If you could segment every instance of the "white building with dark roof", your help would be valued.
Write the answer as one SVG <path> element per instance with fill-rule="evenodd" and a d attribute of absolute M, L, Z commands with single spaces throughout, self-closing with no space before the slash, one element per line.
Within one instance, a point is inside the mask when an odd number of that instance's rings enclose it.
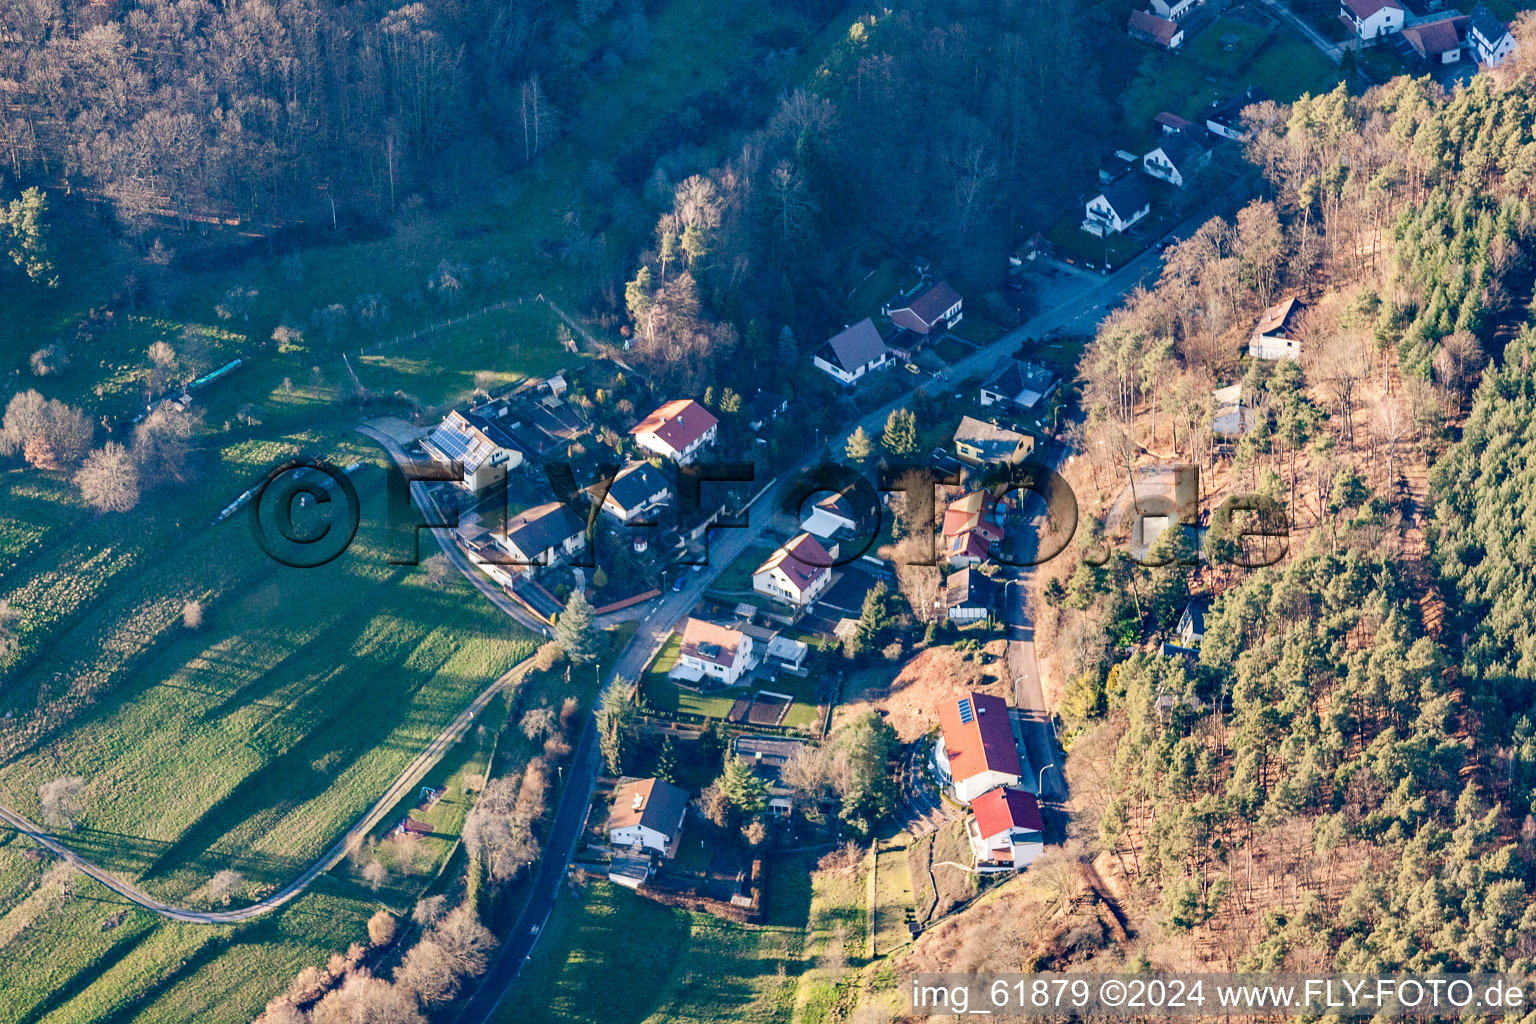
<path fill-rule="evenodd" d="M 687 811 L 688 793 L 679 787 L 656 778 L 624 780 L 615 790 L 608 823 L 609 842 L 616 846 L 632 848 L 635 852 L 647 851 L 669 858 L 675 857 Z"/>
<path fill-rule="evenodd" d="M 1478 2 L 1471 12 L 1467 42 L 1477 62 L 1485 67 L 1497 67 L 1512 55 L 1517 47 L 1507 25 L 1489 10 L 1483 3 Z"/>
<path fill-rule="evenodd" d="M 603 499 L 602 510 L 620 522 L 627 524 L 645 517 L 664 504 L 671 496 L 669 484 L 661 472 L 649 463 L 641 461 L 627 466 L 617 474 Z"/>
<path fill-rule="evenodd" d="M 504 529 L 493 532 L 494 540 L 510 554 L 516 563 L 530 572 L 534 567 L 551 565 L 561 556 L 574 554 L 585 546 L 585 525 L 569 506 L 556 500 L 533 507 L 510 518 Z"/>
<path fill-rule="evenodd" d="M 872 320 L 867 317 L 833 336 L 813 354 L 813 365 L 845 385 L 851 385 L 872 371 L 887 365 L 892 361 L 891 353 Z"/>
<path fill-rule="evenodd" d="M 1251 357 L 1265 360 L 1300 359 L 1300 340 L 1297 334 L 1299 319 L 1304 307 L 1297 297 L 1291 296 L 1278 302 L 1266 309 L 1257 322 L 1250 337 L 1248 352 Z"/>
<path fill-rule="evenodd" d="M 1150 197 L 1141 182 L 1132 175 L 1108 185 L 1085 203 L 1085 218 L 1081 226 L 1083 230 L 1099 237 L 1122 233 L 1145 217 L 1150 211 Z"/>
<path fill-rule="evenodd" d="M 1182 132 L 1163 136 L 1155 147 L 1144 155 L 1142 161 L 1143 170 L 1150 176 L 1166 181 L 1176 187 L 1182 187 L 1197 173 L 1209 164 L 1211 159 L 1211 150 L 1191 132 Z"/>
<path fill-rule="evenodd" d="M 1008 359 L 980 386 L 979 403 L 982 407 L 1006 403 L 1031 413 L 1044 404 L 1057 389 L 1061 381 L 1047 366 L 1037 362 Z"/>

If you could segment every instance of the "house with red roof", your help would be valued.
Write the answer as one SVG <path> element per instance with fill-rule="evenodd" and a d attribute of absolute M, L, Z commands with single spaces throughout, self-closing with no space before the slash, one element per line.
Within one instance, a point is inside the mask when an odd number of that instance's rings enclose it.
<path fill-rule="evenodd" d="M 1466 15 L 1450 14 L 1444 17 L 1420 20 L 1401 29 L 1403 38 L 1418 56 L 1432 67 L 1460 62 L 1469 31 L 1470 20 Z"/>
<path fill-rule="evenodd" d="M 946 281 L 941 281 L 915 295 L 902 297 L 887 304 L 883 311 L 893 324 L 922 336 L 950 329 L 963 319 L 963 297 Z"/>
<path fill-rule="evenodd" d="M 1132 10 L 1127 25 L 1128 34 L 1132 37 L 1169 50 L 1177 48 L 1183 41 L 1184 29 L 1173 20 L 1140 10 Z"/>
<path fill-rule="evenodd" d="M 1255 326 L 1250 336 L 1248 352 L 1251 357 L 1266 360 L 1289 359 L 1299 359 L 1300 340 L 1297 333 L 1301 314 L 1305 308 L 1298 297 L 1291 296 L 1276 303 L 1264 311 Z"/>
<path fill-rule="evenodd" d="M 967 824 L 967 830 L 978 870 L 1022 870 L 1044 853 L 1044 823 L 1037 799 L 1033 794 L 1017 788 L 999 787 L 980 795 L 970 804 L 974 816 Z"/>
<path fill-rule="evenodd" d="M 696 401 L 690 399 L 667 402 L 629 430 L 638 445 L 680 464 L 689 464 L 696 458 L 698 451 L 716 440 L 718 424 L 717 418 Z"/>
<path fill-rule="evenodd" d="M 777 550 L 753 573 L 753 590 L 785 603 L 798 607 L 804 607 L 815 601 L 830 583 L 832 558 L 821 544 L 810 533 L 801 533 Z"/>
<path fill-rule="evenodd" d="M 999 697 L 969 691 L 939 706 L 941 738 L 935 752 L 935 762 L 942 776 L 948 778 L 956 798 L 967 803 L 1000 786 L 1016 786 L 1022 781 L 1022 767 L 1006 701 Z"/>
<path fill-rule="evenodd" d="M 1341 0 L 1339 17 L 1348 24 L 1360 40 L 1373 40 L 1385 35 L 1400 31 L 1404 26 L 1406 11 L 1400 0 Z"/>

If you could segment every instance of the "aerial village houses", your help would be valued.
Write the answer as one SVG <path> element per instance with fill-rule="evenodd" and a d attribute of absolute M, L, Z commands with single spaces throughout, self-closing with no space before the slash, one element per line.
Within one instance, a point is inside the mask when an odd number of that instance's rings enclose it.
<path fill-rule="evenodd" d="M 1300 355 L 1300 342 L 1296 332 L 1300 315 L 1304 308 L 1299 299 L 1293 296 L 1282 300 L 1265 310 L 1257 322 L 1250 338 L 1248 352 L 1251 357 L 1268 360 L 1287 359 L 1298 359 Z"/>
<path fill-rule="evenodd" d="M 815 601 L 830 583 L 832 558 L 816 539 L 807 533 L 801 533 L 773 553 L 753 574 L 753 590 L 796 607 L 804 607 Z"/>
<path fill-rule="evenodd" d="M 950 565 L 957 568 L 976 565 L 986 561 L 1005 535 L 1001 509 L 995 496 L 984 490 L 976 490 L 951 503 L 946 507 L 942 524 L 945 560 Z"/>
<path fill-rule="evenodd" d="M 566 504 L 556 501 L 535 506 L 509 519 L 505 529 L 494 532 L 495 540 L 511 555 L 514 562 L 530 573 L 535 566 L 550 566 L 563 554 L 569 556 L 585 547 L 585 525 Z"/>
<path fill-rule="evenodd" d="M 1182 187 L 1197 173 L 1211 162 L 1211 150 L 1190 133 L 1180 133 L 1164 136 L 1160 143 L 1143 156 L 1143 170 L 1149 175 L 1168 182 L 1176 187 Z"/>
<path fill-rule="evenodd" d="M 1010 429 L 967 416 L 963 416 L 953 436 L 956 454 L 961 459 L 974 465 L 998 465 L 1019 463 L 1033 450 L 1033 438 Z"/>
<path fill-rule="evenodd" d="M 687 808 L 688 793 L 679 787 L 656 778 L 624 780 L 615 790 L 607 828 L 610 844 L 659 855 L 669 859 L 675 857 Z"/>
<path fill-rule="evenodd" d="M 894 325 L 924 336 L 949 330 L 963 319 L 963 298 L 945 281 L 941 281 L 923 291 L 915 298 L 899 300 L 887 305 L 883 311 Z"/>
<path fill-rule="evenodd" d="M 632 463 L 617 474 L 603 499 L 602 510 L 622 523 L 628 524 L 644 517 L 667 501 L 671 494 L 668 482 L 657 469 L 647 462 Z"/>
<path fill-rule="evenodd" d="M 442 466 L 457 464 L 462 468 L 462 478 L 455 482 L 458 486 L 472 493 L 481 492 L 505 480 L 508 470 L 516 468 L 524 462 L 523 452 L 499 421 L 500 417 L 493 407 L 461 413 L 453 410 L 432 433 L 422 440 L 422 447 L 432 460 Z M 507 409 L 502 405 L 499 412 L 504 415 Z"/>
<path fill-rule="evenodd" d="M 975 799 L 971 805 L 973 816 L 967 823 L 967 831 L 978 868 L 982 870 L 1022 870 L 1044 853 L 1044 823 L 1036 795 L 1017 788 L 1000 787 L 988 791 Z"/>
<path fill-rule="evenodd" d="M 1182 27 L 1172 20 L 1140 10 L 1135 10 L 1130 13 L 1127 25 L 1128 34 L 1132 37 L 1159 47 L 1171 50 L 1180 46 L 1183 40 L 1184 32 Z"/>
<path fill-rule="evenodd" d="M 1406 12 L 1400 0 L 1342 0 L 1339 15 L 1353 30 L 1359 39 L 1369 41 L 1403 29 Z"/>
<path fill-rule="evenodd" d="M 867 317 L 833 336 L 813 354 L 813 365 L 845 385 L 851 385 L 874 370 L 887 365 L 892 361 L 892 355 L 872 320 Z"/>
<path fill-rule="evenodd" d="M 714 442 L 717 436 L 718 419 L 697 402 L 690 399 L 669 401 L 629 430 L 638 445 L 678 464 L 689 464 L 696 458 L 700 449 Z"/>
<path fill-rule="evenodd" d="M 1195 0 L 1151 0 L 1150 5 L 1155 14 L 1166 19 L 1177 20 L 1189 12 L 1195 5 Z"/>
<path fill-rule="evenodd" d="M 1024 362 L 1009 358 L 980 386 L 979 403 L 983 408 L 998 404 L 1007 404 L 1032 413 L 1055 392 L 1059 384 L 1058 377 L 1043 365 L 1032 361 Z"/>
<path fill-rule="evenodd" d="M 1022 779 L 1022 768 L 1005 701 L 998 697 L 969 691 L 959 697 L 941 704 L 939 710 L 941 736 L 935 751 L 935 760 L 941 773 L 948 778 L 955 797 L 966 804 L 995 787 L 1018 785 Z"/>
<path fill-rule="evenodd" d="M 735 686 L 743 674 L 753 666 L 753 638 L 745 633 L 711 622 L 689 617 L 683 629 L 678 659 L 670 676 L 693 682 L 708 680 L 727 686 Z"/>
<path fill-rule="evenodd" d="M 1150 198 L 1145 188 L 1137 178 L 1129 175 L 1107 186 L 1093 196 L 1085 205 L 1085 218 L 1081 226 L 1083 230 L 1099 237 L 1122 233 L 1146 216 L 1150 211 Z"/>
<path fill-rule="evenodd" d="M 1483 3 L 1478 2 L 1470 14 L 1468 41 L 1478 63 L 1488 67 L 1498 67 L 1514 52 L 1516 45 L 1507 25 L 1489 10 Z"/>

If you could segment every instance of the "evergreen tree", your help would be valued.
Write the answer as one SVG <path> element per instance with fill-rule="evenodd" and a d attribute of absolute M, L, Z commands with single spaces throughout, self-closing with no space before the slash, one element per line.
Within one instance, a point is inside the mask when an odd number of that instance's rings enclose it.
<path fill-rule="evenodd" d="M 597 717 L 599 747 L 607 772 L 613 776 L 622 775 L 630 749 L 633 733 L 635 709 L 634 704 L 628 693 L 629 685 L 626 680 L 618 679 L 604 693 Z"/>
<path fill-rule="evenodd" d="M 750 815 L 760 812 L 766 805 L 768 792 L 766 783 L 744 762 L 732 756 L 727 761 L 718 781 L 721 789 L 732 806 L 742 813 Z"/>
<path fill-rule="evenodd" d="M 896 456 L 906 456 L 914 454 L 918 449 L 918 440 L 915 413 L 906 409 L 896 409 L 889 414 L 882 437 L 882 444 L 889 453 Z"/>
<path fill-rule="evenodd" d="M 677 784 L 677 772 L 676 753 L 671 733 L 667 733 L 664 739 L 658 755 L 654 773 L 656 777 L 668 783 Z"/>
<path fill-rule="evenodd" d="M 849 460 L 855 463 L 861 463 L 870 456 L 873 448 L 871 439 L 862 426 L 858 426 L 850 435 L 846 443 L 845 452 Z"/>
<path fill-rule="evenodd" d="M 563 610 L 559 613 L 555 625 L 555 640 L 573 664 L 579 665 L 591 663 L 597 659 L 600 645 L 600 632 L 596 624 L 593 609 L 579 588 L 572 592 Z"/>

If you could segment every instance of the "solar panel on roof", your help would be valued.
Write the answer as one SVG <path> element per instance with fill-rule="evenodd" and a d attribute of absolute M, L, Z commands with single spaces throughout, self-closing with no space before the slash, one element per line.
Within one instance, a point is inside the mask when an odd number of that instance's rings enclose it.
<path fill-rule="evenodd" d="M 969 698 L 962 698 L 959 702 L 959 710 L 960 720 L 962 724 L 968 724 L 972 722 L 974 718 L 974 713 Z"/>

